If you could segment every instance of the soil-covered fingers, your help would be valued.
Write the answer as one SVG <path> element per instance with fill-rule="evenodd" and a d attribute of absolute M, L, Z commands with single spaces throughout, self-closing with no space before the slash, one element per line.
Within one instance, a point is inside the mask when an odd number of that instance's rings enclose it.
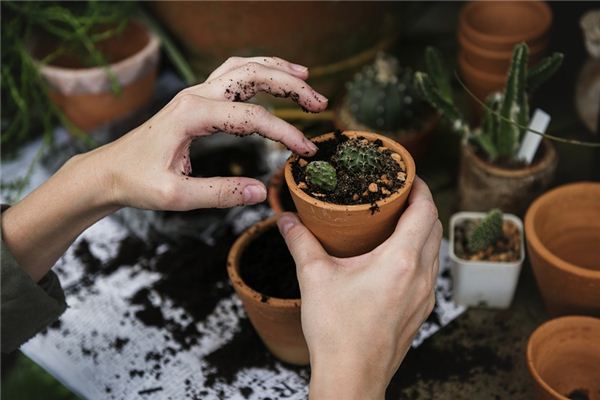
<path fill-rule="evenodd" d="M 209 75 L 205 82 L 209 82 L 221 76 L 226 73 L 250 63 L 255 63 L 264 65 L 271 68 L 277 69 L 295 76 L 304 80 L 308 78 L 308 68 L 302 65 L 296 64 L 280 58 L 278 57 L 268 57 L 264 56 L 252 57 L 239 57 L 233 56 L 228 59 Z"/>
<path fill-rule="evenodd" d="M 252 62 L 230 71 L 204 84 L 188 88 L 183 91 L 216 100 L 245 101 L 251 98 L 258 92 L 266 92 L 278 97 L 289 97 L 305 110 L 312 112 L 319 112 L 325 110 L 328 104 L 327 98 L 317 92 L 304 81 L 296 76 L 284 71 L 266 66 L 259 63 Z"/>

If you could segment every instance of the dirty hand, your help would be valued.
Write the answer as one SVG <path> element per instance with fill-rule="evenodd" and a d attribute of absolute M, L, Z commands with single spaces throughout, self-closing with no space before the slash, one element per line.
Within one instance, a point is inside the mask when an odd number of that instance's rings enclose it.
<path fill-rule="evenodd" d="M 360 256 L 343 259 L 329 256 L 317 240 L 294 214 L 284 213 L 277 223 L 295 260 L 302 297 L 302 327 L 310 352 L 311 370 L 310 397 L 314 399 L 383 399 L 386 387 L 406 354 L 417 330 L 431 312 L 435 303 L 434 287 L 439 265 L 438 255 L 442 236 L 442 226 L 437 216 L 437 211 L 428 186 L 417 177 L 408 201 L 409 205 L 402 215 L 392 236 L 371 252 Z"/>

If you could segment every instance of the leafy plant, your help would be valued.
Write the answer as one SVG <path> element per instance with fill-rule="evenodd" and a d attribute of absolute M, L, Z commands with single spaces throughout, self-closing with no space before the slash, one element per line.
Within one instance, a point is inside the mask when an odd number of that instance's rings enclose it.
<path fill-rule="evenodd" d="M 358 173 L 362 171 L 372 172 L 382 165 L 382 153 L 379 152 L 377 146 L 373 143 L 365 140 L 351 139 L 339 145 L 335 155 L 334 154 L 334 159 L 338 165 L 353 173 Z"/>
<path fill-rule="evenodd" d="M 473 253 L 487 249 L 490 245 L 494 245 L 503 235 L 503 215 L 501 210 L 497 209 L 493 209 L 480 221 L 477 224 L 469 234 L 467 240 L 468 249 Z"/>
<path fill-rule="evenodd" d="M 408 68 L 399 67 L 397 58 L 380 53 L 374 63 L 366 66 L 354 76 L 353 80 L 347 83 L 347 92 L 345 103 L 355 120 L 369 128 L 391 134 L 409 130 L 419 126 L 425 114 L 431 110 L 420 94 L 415 84 L 413 71 Z"/>
<path fill-rule="evenodd" d="M 313 161 L 308 164 L 305 169 L 306 179 L 309 184 L 325 192 L 333 192 L 337 185 L 337 176 L 335 168 L 329 163 L 325 161 Z"/>
<path fill-rule="evenodd" d="M 491 94 L 485 101 L 485 113 L 482 125 L 476 129 L 471 129 L 462 114 L 454 104 L 449 75 L 443 64 L 441 56 L 437 50 L 431 47 L 426 48 L 425 60 L 427 72 L 416 72 L 415 77 L 417 85 L 427 101 L 441 113 L 451 124 L 453 130 L 461 134 L 465 142 L 473 143 L 485 154 L 490 161 L 502 160 L 516 162 L 519 148 L 526 132 L 530 120 L 528 98 L 532 92 L 555 73 L 561 65 L 564 56 L 560 52 L 546 58 L 533 68 L 528 70 L 528 47 L 524 42 L 514 46 L 510 68 L 507 77 L 505 88 L 501 91 Z"/>

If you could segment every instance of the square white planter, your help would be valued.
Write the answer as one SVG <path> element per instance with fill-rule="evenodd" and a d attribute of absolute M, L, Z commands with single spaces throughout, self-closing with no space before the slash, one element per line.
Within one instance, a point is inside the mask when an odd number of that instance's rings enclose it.
<path fill-rule="evenodd" d="M 512 301 L 517 284 L 522 264 L 525 258 L 523 224 L 520 218 L 511 214 L 504 214 L 504 220 L 509 220 L 516 224 L 520 233 L 521 254 L 518 261 L 511 262 L 470 261 L 459 258 L 455 253 L 454 246 L 454 231 L 455 225 L 467 219 L 479 219 L 484 217 L 487 213 L 479 212 L 457 212 L 450 219 L 450 244 L 449 255 L 452 261 L 452 266 L 454 301 L 459 305 L 499 308 L 508 308 Z"/>

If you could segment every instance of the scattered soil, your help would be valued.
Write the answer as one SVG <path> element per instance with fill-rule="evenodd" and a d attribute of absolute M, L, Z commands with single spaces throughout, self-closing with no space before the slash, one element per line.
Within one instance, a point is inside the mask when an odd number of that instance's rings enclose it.
<path fill-rule="evenodd" d="M 459 258 L 472 261 L 514 262 L 519 260 L 521 252 L 521 245 L 519 228 L 511 221 L 503 221 L 503 237 L 497 241 L 494 245 L 490 245 L 487 249 L 474 253 L 470 252 L 467 245 L 467 237 L 479 220 L 471 219 L 473 220 L 465 220 L 455 225 L 454 235 L 455 239 L 454 248 L 455 253 Z"/>
<path fill-rule="evenodd" d="M 282 237 L 277 228 L 272 228 L 265 231 L 249 244 L 241 256 L 240 263 L 240 276 L 247 285 L 263 295 L 263 302 L 267 301 L 269 297 L 288 299 L 300 299 L 300 292 L 296 274 L 295 263 Z"/>
<path fill-rule="evenodd" d="M 406 167 L 402 159 L 398 162 L 392 158 L 394 152 L 389 149 L 379 150 L 382 154 L 383 164 L 379 170 L 373 173 L 365 171 L 355 174 L 340 168 L 332 157 L 335 153 L 339 145 L 349 140 L 368 140 L 363 137 L 352 139 L 337 130 L 334 139 L 325 142 L 317 143 L 318 150 L 315 156 L 311 157 L 300 158 L 292 163 L 292 172 L 295 180 L 303 189 L 309 195 L 320 200 L 336 204 L 348 205 L 365 204 L 372 204 L 389 196 L 403 187 L 406 179 Z M 318 189 L 311 187 L 305 178 L 305 165 L 312 161 L 328 161 L 337 171 L 337 187 L 333 193 L 320 193 Z M 378 140 L 373 143 L 381 149 L 384 143 Z"/>

